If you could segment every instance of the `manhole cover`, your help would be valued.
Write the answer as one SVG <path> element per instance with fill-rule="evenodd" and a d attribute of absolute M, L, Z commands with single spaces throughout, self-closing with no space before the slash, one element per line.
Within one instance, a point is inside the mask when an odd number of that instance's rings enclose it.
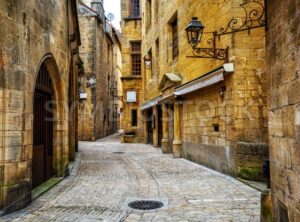
<path fill-rule="evenodd" d="M 152 210 L 161 208 L 165 205 L 161 202 L 157 201 L 144 200 L 140 200 L 142 201 L 135 201 L 128 204 L 129 207 L 134 209 L 141 210 Z"/>
<path fill-rule="evenodd" d="M 124 154 L 126 152 L 113 152 L 113 154 Z"/>

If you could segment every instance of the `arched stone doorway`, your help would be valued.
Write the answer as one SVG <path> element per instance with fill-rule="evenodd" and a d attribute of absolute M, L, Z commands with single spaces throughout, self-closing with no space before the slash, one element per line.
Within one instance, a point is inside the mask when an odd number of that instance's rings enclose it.
<path fill-rule="evenodd" d="M 69 153 L 68 146 L 68 136 L 67 95 L 64 89 L 64 81 L 61 77 L 57 64 L 52 54 L 47 54 L 41 61 L 35 77 L 35 85 L 33 89 L 34 94 L 33 103 L 33 130 L 32 171 L 32 188 L 36 187 L 47 180 L 52 177 L 62 177 L 68 174 L 68 157 Z"/>
<path fill-rule="evenodd" d="M 33 135 L 32 178 L 32 189 L 40 185 L 49 179 L 53 176 L 53 106 L 53 86 L 48 70 L 45 64 L 43 63 L 40 68 L 36 81 L 36 84 L 34 96 L 34 107 L 33 130 Z"/>

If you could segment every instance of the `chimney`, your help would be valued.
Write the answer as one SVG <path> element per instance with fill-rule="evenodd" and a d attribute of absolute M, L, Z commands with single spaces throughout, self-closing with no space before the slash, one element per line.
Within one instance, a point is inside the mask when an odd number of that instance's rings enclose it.
<path fill-rule="evenodd" d="M 103 0 L 92 0 L 91 3 L 91 8 L 95 11 L 96 11 L 98 15 L 101 15 L 103 11 Z"/>

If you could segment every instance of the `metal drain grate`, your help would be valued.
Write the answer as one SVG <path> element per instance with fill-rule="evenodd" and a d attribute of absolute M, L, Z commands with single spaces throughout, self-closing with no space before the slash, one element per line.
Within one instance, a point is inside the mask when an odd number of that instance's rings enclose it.
<path fill-rule="evenodd" d="M 158 201 L 145 200 L 141 200 L 139 201 L 135 201 L 128 204 L 129 207 L 133 209 L 140 210 L 152 210 L 161 208 L 165 205 L 162 202 Z"/>
<path fill-rule="evenodd" d="M 113 152 L 113 154 L 124 154 L 126 152 Z"/>

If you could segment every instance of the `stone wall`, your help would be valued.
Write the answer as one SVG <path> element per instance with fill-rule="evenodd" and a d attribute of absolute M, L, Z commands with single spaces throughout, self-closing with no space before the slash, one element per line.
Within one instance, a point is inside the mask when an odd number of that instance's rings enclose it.
<path fill-rule="evenodd" d="M 261 28 L 251 30 L 250 34 L 246 31 L 222 36 L 216 40 L 217 48 L 229 48 L 229 62 L 234 63 L 235 73 L 225 73 L 225 80 L 219 84 L 199 91 L 194 94 L 184 95 L 182 109 L 182 119 L 181 130 L 184 156 L 201 163 L 209 162 L 209 166 L 222 171 L 238 173 L 239 157 L 244 158 L 241 154 L 236 155 L 236 145 L 239 141 L 250 143 L 264 144 L 268 142 L 267 84 L 265 68 L 265 29 Z M 212 59 L 187 58 L 193 55 L 192 49 L 187 40 L 185 29 L 195 15 L 205 26 L 204 32 L 219 31 L 222 27 L 226 27 L 229 21 L 234 17 L 243 18 L 245 14 L 240 1 L 182 1 L 152 0 L 152 25 L 147 24 L 147 18 L 143 19 L 142 34 L 143 38 L 143 57 L 152 52 L 152 70 L 144 73 L 144 103 L 160 95 L 165 96 L 165 92 L 158 88 L 165 73 L 174 73 L 182 78 L 182 85 L 202 76 L 223 65 L 224 61 Z M 172 55 L 172 28 L 170 24 L 176 17 L 178 22 L 179 55 L 174 59 Z M 199 47 L 211 48 L 207 41 L 213 35 L 205 33 Z M 212 154 L 216 151 L 219 156 L 210 160 L 204 157 L 208 157 L 210 152 L 210 146 Z M 148 7 L 144 1 L 143 6 L 143 14 L 146 18 Z M 227 87 L 223 99 L 219 92 L 222 87 Z M 218 166 L 218 158 L 224 161 L 225 168 Z M 174 87 L 167 90 L 174 91 Z M 222 150 L 219 154 L 217 149 Z M 158 10 L 155 9 L 158 3 Z M 229 161 L 226 156 L 230 156 Z M 260 172 L 262 174 L 262 165 Z"/>
<path fill-rule="evenodd" d="M 86 1 L 88 5 L 80 4 L 79 10 L 80 12 L 79 21 L 82 39 L 82 46 L 80 49 L 80 56 L 83 62 L 84 72 L 80 77 L 80 89 L 88 95 L 87 99 L 80 102 L 79 123 L 79 140 L 93 141 L 110 135 L 116 131 L 114 116 L 116 111 L 114 108 L 114 98 L 110 91 L 112 84 L 115 84 L 115 74 L 116 68 L 114 65 L 114 56 L 113 52 L 114 48 L 119 46 L 114 43 L 113 38 L 112 27 L 104 21 L 97 17 L 97 12 L 90 8 L 90 1 Z M 88 84 L 90 79 L 95 79 L 96 83 L 93 87 Z M 107 32 L 106 30 L 111 30 Z"/>
<path fill-rule="evenodd" d="M 78 139 L 82 141 L 88 141 L 95 140 L 94 129 L 94 117 L 95 119 L 94 112 L 94 89 L 86 86 L 87 82 L 91 77 L 95 78 L 94 69 L 94 51 L 95 47 L 94 44 L 95 34 L 96 18 L 89 16 L 79 16 L 79 24 L 81 32 L 80 34 L 81 36 L 82 44 L 80 48 L 80 57 L 83 63 L 84 71 L 80 76 L 80 84 L 79 88 L 84 91 L 87 95 L 87 100 L 81 101 L 80 102 L 78 117 Z"/>
<path fill-rule="evenodd" d="M 33 105 L 35 89 L 35 81 L 40 67 L 43 62 L 48 70 L 51 79 L 53 83 L 55 108 L 53 136 L 53 164 L 54 176 L 65 176 L 68 172 L 68 163 L 71 151 L 76 150 L 69 143 L 76 144 L 69 140 L 69 136 L 74 134 L 68 129 L 77 130 L 73 122 L 68 123 L 69 117 L 69 105 L 76 102 L 70 100 L 78 97 L 71 95 L 77 91 L 76 85 L 72 87 L 68 82 L 77 82 L 77 57 L 76 53 L 80 40 L 77 22 L 76 1 L 61 1 L 34 0 L 30 1 L 2 1 L 0 5 L 0 79 L 0 123 L 1 127 L 0 136 L 0 211 L 9 212 L 20 209 L 31 201 L 33 144 Z M 69 38 L 73 35 L 74 39 Z"/>
<path fill-rule="evenodd" d="M 142 102 L 143 98 L 143 91 L 142 76 L 133 76 L 131 66 L 131 41 L 142 41 L 142 22 L 141 18 L 130 18 L 129 8 L 130 8 L 129 0 L 121 0 L 121 9 L 122 19 L 121 23 L 122 33 L 121 41 L 122 49 L 122 76 L 123 98 L 123 112 L 124 110 L 123 119 L 123 123 L 122 123 L 125 134 L 134 132 L 135 137 L 132 141 L 139 142 L 143 141 L 144 132 L 143 131 L 143 121 L 142 114 L 140 110 L 140 106 Z M 138 127 L 131 126 L 131 110 L 136 109 L 138 112 Z M 137 95 L 137 103 L 127 103 L 127 91 L 135 91 Z M 143 58 L 142 60 L 142 74 L 143 72 Z"/>
<path fill-rule="evenodd" d="M 267 68 L 269 76 L 270 100 L 270 122 L 269 127 L 271 182 L 273 205 L 273 210 L 275 221 L 285 221 L 286 216 L 289 216 L 289 221 L 294 222 L 299 221 L 300 215 L 300 207 L 299 203 L 300 195 L 300 183 L 299 178 L 300 170 L 299 127 L 299 110 L 300 98 L 298 90 L 300 86 L 299 76 L 300 62 L 299 46 L 300 32 L 299 26 L 300 14 L 300 2 L 295 0 L 282 1 L 277 0 L 273 1 L 268 1 L 268 8 L 267 6 L 269 27 L 267 34 Z"/>

